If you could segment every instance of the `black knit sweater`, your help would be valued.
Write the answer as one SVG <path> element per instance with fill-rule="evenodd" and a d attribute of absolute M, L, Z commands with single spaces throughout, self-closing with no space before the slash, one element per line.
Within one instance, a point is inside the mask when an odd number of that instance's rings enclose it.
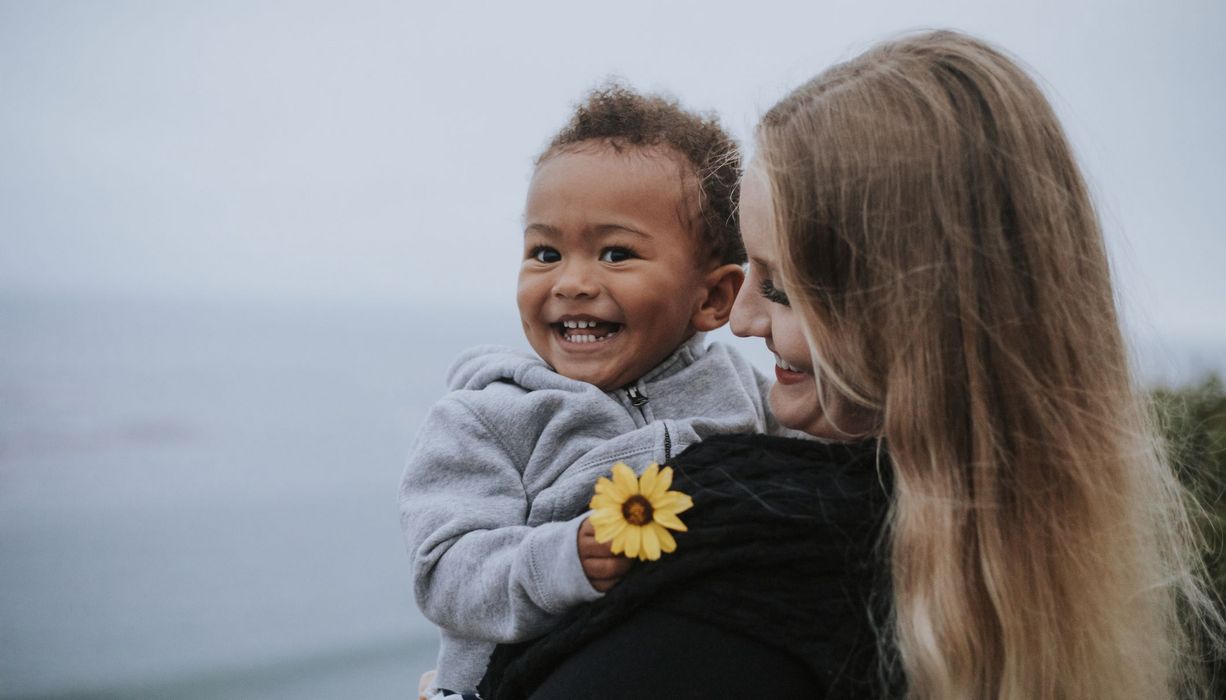
<path fill-rule="evenodd" d="M 641 697 L 645 690 L 658 697 L 727 697 L 744 694 L 729 685 L 743 679 L 751 688 L 774 687 L 771 697 L 876 697 L 898 693 L 898 679 L 881 680 L 876 628 L 882 623 L 890 595 L 878 545 L 891 487 L 888 459 L 877 441 L 831 445 L 812 441 L 754 435 L 713 437 L 685 451 L 673 460 L 675 489 L 692 495 L 694 507 L 681 515 L 690 531 L 676 534 L 677 551 L 655 562 L 639 563 L 602 599 L 571 612 L 552 633 L 532 642 L 498 647 L 480 689 L 486 700 L 524 698 L 545 687 L 538 695 L 598 698 Z"/>

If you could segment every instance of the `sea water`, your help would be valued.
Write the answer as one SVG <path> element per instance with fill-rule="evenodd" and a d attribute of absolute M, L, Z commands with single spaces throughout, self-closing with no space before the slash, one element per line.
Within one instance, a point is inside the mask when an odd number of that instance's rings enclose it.
<path fill-rule="evenodd" d="M 426 409 L 445 391 L 443 372 L 460 348 L 478 342 L 518 342 L 514 311 L 491 318 L 394 305 L 12 299 L 0 301 L 0 697 L 401 698 L 413 697 L 419 673 L 432 666 L 438 635 L 415 609 L 396 505 L 396 489 L 406 450 Z"/>

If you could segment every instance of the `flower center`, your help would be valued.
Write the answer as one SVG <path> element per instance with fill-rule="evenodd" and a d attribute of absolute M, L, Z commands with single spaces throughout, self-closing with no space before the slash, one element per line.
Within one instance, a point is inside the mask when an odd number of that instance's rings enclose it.
<path fill-rule="evenodd" d="M 644 497 L 640 495 L 633 495 L 623 503 L 622 510 L 623 516 L 627 523 L 637 526 L 642 526 L 652 521 L 653 510 L 650 502 Z"/>

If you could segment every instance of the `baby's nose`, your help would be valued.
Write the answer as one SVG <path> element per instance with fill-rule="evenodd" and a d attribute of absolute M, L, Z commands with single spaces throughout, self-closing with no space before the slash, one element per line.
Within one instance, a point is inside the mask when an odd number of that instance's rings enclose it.
<path fill-rule="evenodd" d="M 566 298 L 594 297 L 599 293 L 599 287 L 589 265 L 577 262 L 563 264 L 555 281 L 553 291 L 556 296 Z"/>

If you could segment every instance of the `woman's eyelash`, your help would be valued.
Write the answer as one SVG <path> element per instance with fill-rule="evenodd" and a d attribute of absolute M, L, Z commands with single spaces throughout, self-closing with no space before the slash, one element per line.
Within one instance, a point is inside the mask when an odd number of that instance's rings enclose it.
<path fill-rule="evenodd" d="M 789 300 L 786 294 L 775 286 L 772 280 L 768 279 L 763 279 L 760 283 L 760 293 L 769 301 L 786 306 L 790 306 Z"/>

